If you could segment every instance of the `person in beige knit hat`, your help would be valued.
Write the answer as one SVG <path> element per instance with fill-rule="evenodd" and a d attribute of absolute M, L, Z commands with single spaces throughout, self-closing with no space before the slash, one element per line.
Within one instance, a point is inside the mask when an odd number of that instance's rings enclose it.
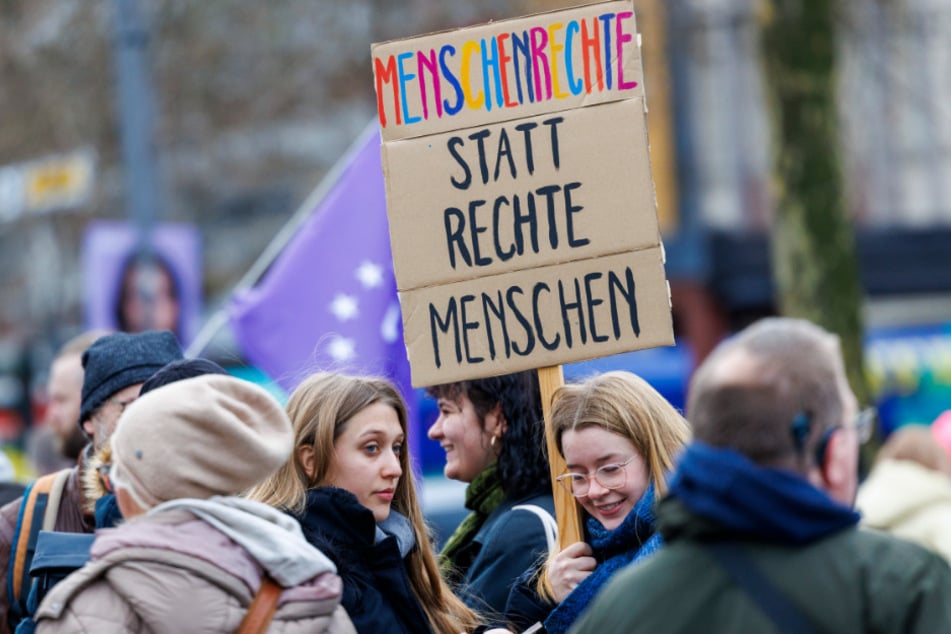
<path fill-rule="evenodd" d="M 235 495 L 261 481 L 282 465 L 291 452 L 294 437 L 287 417 L 271 395 L 252 383 L 225 375 L 181 381 L 173 396 L 161 388 L 155 391 L 161 396 L 151 398 L 152 391 L 131 405 L 111 440 L 113 465 L 111 476 L 123 516 L 128 518 L 133 505 L 145 511 L 166 501 L 182 498 L 206 499 L 216 495 Z"/>
<path fill-rule="evenodd" d="M 227 375 L 206 375 L 169 384 L 140 397 L 126 409 L 111 440 L 113 464 L 110 475 L 125 522 L 117 528 L 98 531 L 90 563 L 61 582 L 47 595 L 36 614 L 37 632 L 110 631 L 237 631 L 250 603 L 267 575 L 284 589 L 269 632 L 354 632 L 352 623 L 340 603 L 342 586 L 332 561 L 306 541 L 296 520 L 263 504 L 236 496 L 271 475 L 291 454 L 294 440 L 290 422 L 279 403 L 260 386 Z"/>
<path fill-rule="evenodd" d="M 105 334 L 95 339 L 81 355 L 82 383 L 78 415 L 73 422 L 92 442 L 92 446 L 81 452 L 75 465 L 37 480 L 32 491 L 50 489 L 52 500 L 59 500 L 55 507 L 48 507 L 43 523 L 51 523 L 54 531 L 79 534 L 92 534 L 95 529 L 95 517 L 88 510 L 96 501 L 86 499 L 81 480 L 88 467 L 87 460 L 96 449 L 102 447 L 115 430 L 119 418 L 127 406 L 138 397 L 142 383 L 168 362 L 182 358 L 182 349 L 174 335 L 167 331 L 148 331 L 136 334 L 122 333 Z M 28 597 L 32 583 L 28 573 L 32 565 L 33 553 L 31 548 L 20 548 L 20 544 L 33 544 L 38 538 L 40 523 L 20 521 L 30 506 L 27 497 L 21 497 L 0 508 L 0 570 L 11 570 L 11 574 L 0 575 L 0 634 L 11 633 L 30 612 Z"/>

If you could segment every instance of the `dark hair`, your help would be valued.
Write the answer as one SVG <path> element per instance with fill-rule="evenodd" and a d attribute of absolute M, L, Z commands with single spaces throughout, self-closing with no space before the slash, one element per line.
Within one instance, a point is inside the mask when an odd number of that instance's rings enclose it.
<path fill-rule="evenodd" d="M 129 286 L 130 277 L 135 270 L 144 267 L 154 267 L 166 275 L 170 286 L 170 292 L 175 301 L 179 303 L 181 296 L 181 284 L 174 268 L 166 257 L 154 251 L 133 251 L 123 262 L 120 268 L 120 276 L 118 282 L 118 291 L 114 305 L 114 313 L 115 323 L 118 329 L 125 332 L 129 332 L 132 325 L 128 322 L 124 308 L 129 300 L 130 291 Z M 182 315 L 180 306 L 177 318 L 172 330 L 178 337 L 181 333 Z"/>
<path fill-rule="evenodd" d="M 169 363 L 158 370 L 143 383 L 140 392 L 140 396 L 158 388 L 177 381 L 209 374 L 216 374 L 227 375 L 227 371 L 218 364 L 210 360 L 199 358 L 192 359 L 180 359 Z"/>
<path fill-rule="evenodd" d="M 433 398 L 446 398 L 457 402 L 463 394 L 468 397 L 481 421 L 498 403 L 507 423 L 507 428 L 502 438 L 501 450 L 497 462 L 503 489 L 509 498 L 519 498 L 551 487 L 547 456 L 545 434 L 537 373 L 533 370 L 499 376 L 440 385 L 426 389 Z"/>

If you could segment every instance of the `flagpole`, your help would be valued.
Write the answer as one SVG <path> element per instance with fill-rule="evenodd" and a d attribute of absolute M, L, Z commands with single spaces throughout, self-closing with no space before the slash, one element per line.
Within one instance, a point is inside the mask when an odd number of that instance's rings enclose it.
<path fill-rule="evenodd" d="M 371 134 L 378 134 L 378 123 L 374 117 L 368 124 L 343 155 L 331 168 L 313 191 L 276 235 L 253 264 L 230 292 L 229 298 L 239 291 L 251 288 L 256 285 L 301 227 L 340 178 L 359 150 L 364 145 Z M 228 322 L 227 310 L 219 308 L 206 320 L 196 336 L 186 349 L 186 357 L 197 357 L 210 343 L 213 338 Z"/>

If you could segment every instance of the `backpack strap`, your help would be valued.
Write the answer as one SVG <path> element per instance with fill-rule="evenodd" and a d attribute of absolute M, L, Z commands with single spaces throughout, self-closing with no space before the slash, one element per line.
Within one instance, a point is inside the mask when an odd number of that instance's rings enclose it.
<path fill-rule="evenodd" d="M 42 530 L 50 531 L 54 530 L 62 498 L 67 484 L 72 472 L 72 468 L 67 468 L 54 473 L 55 479 L 49 491 L 49 495 L 43 521 Z"/>
<path fill-rule="evenodd" d="M 68 468 L 57 472 L 45 475 L 39 478 L 25 491 L 11 545 L 11 562 L 8 573 L 8 592 L 11 607 L 22 606 L 30 586 L 29 571 L 36 545 L 37 537 L 41 529 L 52 530 L 55 524 L 63 492 L 73 469 Z"/>
<path fill-rule="evenodd" d="M 558 528 L 556 520 L 547 510 L 540 506 L 532 504 L 513 505 L 512 510 L 523 510 L 528 511 L 536 515 L 542 522 L 544 529 L 549 553 L 553 553 L 557 551 L 558 545 L 557 541 L 558 537 Z"/>
<path fill-rule="evenodd" d="M 235 634 L 262 634 L 266 632 L 276 610 L 278 601 L 283 589 L 280 585 L 275 582 L 269 575 L 265 574 L 261 580 L 261 584 Z"/>
<path fill-rule="evenodd" d="M 778 631 L 784 634 L 815 634 L 817 631 L 806 615 L 761 572 L 747 552 L 737 544 L 724 542 L 704 543 L 704 547 L 725 570 L 735 583 L 747 593 L 775 625 Z"/>

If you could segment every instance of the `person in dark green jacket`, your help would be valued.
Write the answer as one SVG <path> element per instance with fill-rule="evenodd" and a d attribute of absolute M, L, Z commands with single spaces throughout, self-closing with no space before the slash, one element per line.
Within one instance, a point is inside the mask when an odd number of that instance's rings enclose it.
<path fill-rule="evenodd" d="M 868 416 L 859 415 L 855 396 L 848 387 L 837 337 L 806 321 L 773 317 L 757 323 L 719 347 L 696 372 L 690 387 L 687 412 L 696 438 L 679 461 L 668 495 L 657 507 L 657 523 L 666 545 L 651 560 L 616 575 L 570 632 L 581 634 L 616 632 L 731 632 L 928 633 L 951 632 L 951 569 L 943 560 L 919 546 L 857 527 L 859 516 L 852 508 L 858 484 L 858 445 L 868 437 Z"/>

